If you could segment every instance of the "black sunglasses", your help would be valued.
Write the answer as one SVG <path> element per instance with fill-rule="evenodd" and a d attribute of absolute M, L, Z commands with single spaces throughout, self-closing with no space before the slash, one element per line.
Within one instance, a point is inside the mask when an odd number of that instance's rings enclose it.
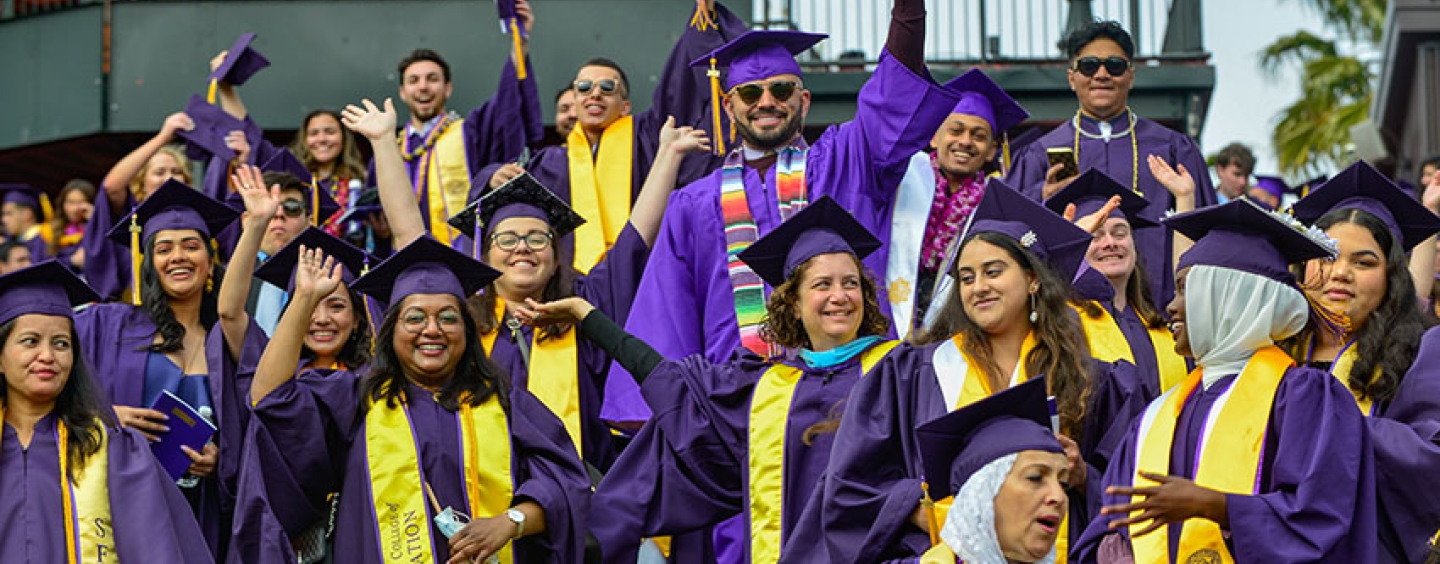
<path fill-rule="evenodd" d="M 768 87 L 757 84 L 746 84 L 735 87 L 732 91 L 747 105 L 754 104 L 760 100 L 767 89 L 777 102 L 787 102 L 799 88 L 798 82 L 790 81 L 777 81 L 770 83 Z"/>
<path fill-rule="evenodd" d="M 1086 77 L 1093 77 L 1099 70 L 1103 66 L 1109 75 L 1113 77 L 1122 75 L 1130 68 L 1131 62 L 1121 57 L 1111 57 L 1104 59 L 1092 56 L 1088 56 L 1077 59 L 1071 68 Z"/>
<path fill-rule="evenodd" d="M 288 199 L 281 202 L 280 207 L 284 215 L 290 218 L 298 218 L 305 214 L 306 210 L 306 204 L 298 200 Z"/>
<path fill-rule="evenodd" d="M 618 82 L 613 79 L 602 79 L 598 80 L 579 80 L 574 83 L 573 87 L 577 94 L 584 96 L 589 95 L 592 90 L 598 86 L 601 92 L 605 94 L 610 94 L 615 92 L 618 87 Z"/>

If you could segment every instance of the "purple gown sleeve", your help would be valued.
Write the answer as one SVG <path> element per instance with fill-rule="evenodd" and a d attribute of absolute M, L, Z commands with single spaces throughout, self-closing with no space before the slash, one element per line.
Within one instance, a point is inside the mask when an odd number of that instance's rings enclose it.
<path fill-rule="evenodd" d="M 517 388 L 512 390 L 510 428 L 513 453 L 519 470 L 514 496 L 516 501 L 532 500 L 544 509 L 546 530 L 543 534 L 529 536 L 517 542 L 517 547 L 530 557 L 526 562 L 576 563 L 583 559 L 586 531 L 586 519 L 589 514 L 591 493 L 589 479 L 560 420 L 527 391 Z M 542 560 L 534 555 L 545 555 Z"/>
<path fill-rule="evenodd" d="M 94 202 L 94 208 L 81 241 L 86 257 L 83 273 L 86 280 L 104 300 L 116 299 L 129 283 L 131 264 L 129 251 L 126 246 L 113 243 L 107 236 L 109 231 L 134 205 L 133 198 L 127 195 L 125 209 L 113 211 L 103 186 Z"/>
<path fill-rule="evenodd" d="M 296 498 L 269 498 L 272 503 L 280 499 L 286 504 L 308 502 L 318 508 L 328 494 L 340 489 L 347 454 L 358 425 L 358 405 L 361 400 L 358 374 L 342 370 L 307 370 L 274 390 L 255 405 L 251 426 L 256 432 L 247 433 L 246 449 L 257 449 L 266 456 L 259 457 L 260 468 L 241 467 L 242 482 L 248 479 L 244 474 L 253 470 L 264 476 L 265 488 L 286 491 L 302 491 L 304 495 Z M 275 510 L 289 531 L 302 529 L 309 522 L 292 529 L 283 507 L 276 505 Z M 273 450 L 265 449 L 266 444 L 274 446 Z"/>
<path fill-rule="evenodd" d="M 213 562 L 214 558 L 186 500 L 158 463 L 147 442 L 134 431 L 112 428 L 108 430 L 108 480 L 111 502 L 111 521 L 116 539 L 116 555 L 121 562 Z"/>
<path fill-rule="evenodd" d="M 1023 148 L 1013 157 L 1011 167 L 1005 178 L 1006 183 L 1028 197 L 1040 201 L 1045 177 L 1049 167 L 1044 148 L 1040 142 L 1034 142 Z"/>
<path fill-rule="evenodd" d="M 544 134 L 535 75 L 527 57 L 526 64 L 527 80 L 518 80 L 513 58 L 507 56 L 496 91 L 489 100 L 469 112 L 463 123 L 463 130 L 468 168 L 473 173 L 491 164 L 511 162 L 518 158 L 526 146 L 540 141 Z M 470 202 L 488 190 L 488 175 L 479 183 L 473 183 L 468 198 Z"/>
<path fill-rule="evenodd" d="M 233 508 L 244 443 L 251 412 L 249 394 L 255 368 L 269 339 L 252 319 L 247 326 L 240 358 L 232 357 L 218 322 L 207 334 L 206 351 L 215 421 L 217 428 L 216 443 L 219 450 L 216 473 L 220 486 L 222 510 L 228 512 Z"/>
<path fill-rule="evenodd" d="M 37 263 L 42 262 L 50 258 L 48 244 L 42 236 L 36 235 L 24 243 L 30 253 L 32 263 Z"/>
<path fill-rule="evenodd" d="M 1440 330 L 1432 329 L 1425 334 L 1414 362 L 1402 381 L 1395 398 L 1376 415 L 1367 419 L 1375 457 L 1380 508 L 1381 538 L 1389 552 L 1380 556 L 1406 562 L 1422 562 L 1427 555 L 1429 539 L 1440 527 L 1440 445 L 1440 365 Z"/>
<path fill-rule="evenodd" d="M 635 298 L 648 261 L 650 250 L 633 226 L 627 223 L 613 247 L 608 250 L 599 264 L 575 283 L 575 295 L 583 297 L 617 324 L 623 326 L 628 318 L 631 305 Z"/>

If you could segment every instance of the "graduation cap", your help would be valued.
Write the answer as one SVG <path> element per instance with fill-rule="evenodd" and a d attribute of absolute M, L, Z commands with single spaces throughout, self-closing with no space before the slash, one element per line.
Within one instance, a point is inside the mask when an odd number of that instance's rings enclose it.
<path fill-rule="evenodd" d="M 1332 210 L 1349 208 L 1362 210 L 1378 217 L 1401 243 L 1407 252 L 1440 230 L 1440 219 L 1413 197 L 1405 193 L 1394 183 L 1364 161 L 1358 161 L 1293 205 L 1292 212 L 1298 220 L 1311 224 Z"/>
<path fill-rule="evenodd" d="M 970 224 L 961 239 L 965 239 L 976 233 L 993 232 L 1009 236 L 1050 266 L 1065 280 L 1074 280 L 1094 236 L 1038 203 L 1012 189 L 1001 179 L 991 178 L 982 198 L 970 217 Z M 958 254 L 959 244 L 954 250 Z"/>
<path fill-rule="evenodd" d="M 259 168 L 266 172 L 287 173 L 298 178 L 307 189 L 301 191 L 305 193 L 306 204 L 310 211 L 312 225 L 322 225 L 326 219 L 332 216 L 343 207 L 336 201 L 327 189 L 320 186 L 306 166 L 286 148 L 282 148 Z M 243 197 L 240 202 L 243 208 Z"/>
<path fill-rule="evenodd" d="M 219 82 L 224 82 L 231 85 L 237 86 L 241 85 L 257 72 L 270 65 L 269 60 L 250 46 L 256 37 L 256 33 L 245 33 L 238 37 L 234 44 L 228 49 L 226 58 L 222 62 L 210 75 L 210 83 L 207 99 L 213 104 L 216 99 L 216 90 Z"/>
<path fill-rule="evenodd" d="M 1006 131 L 1022 122 L 1029 117 L 1029 113 L 1002 88 L 978 68 L 973 68 L 943 85 L 946 89 L 959 93 L 960 99 L 950 113 L 975 116 L 984 120 L 991 126 L 992 135 L 1002 138 L 1002 165 L 1007 172 L 1010 165 L 1010 150 Z"/>
<path fill-rule="evenodd" d="M 1274 197 L 1277 202 L 1283 200 L 1285 194 L 1294 190 L 1282 178 L 1274 176 L 1257 175 L 1254 187 L 1259 189 Z"/>
<path fill-rule="evenodd" d="M 915 431 L 925 479 L 931 492 L 941 492 L 941 496 L 956 494 L 972 475 L 998 458 L 1023 451 L 1065 452 L 1052 430 L 1044 377 L 1034 378 L 918 426 Z"/>
<path fill-rule="evenodd" d="M 464 233 L 473 234 L 478 251 L 481 236 L 502 221 L 516 217 L 529 217 L 545 221 L 558 238 L 570 233 L 587 221 L 579 214 L 526 171 L 516 176 L 501 186 L 487 193 L 447 221 L 450 226 Z"/>
<path fill-rule="evenodd" d="M 107 237 L 118 244 L 130 246 L 132 263 L 132 282 L 138 286 L 142 261 L 142 243 L 148 240 L 159 230 L 196 229 L 207 241 L 239 217 L 239 213 L 231 207 L 209 197 L 195 189 L 172 178 L 149 196 L 107 233 Z M 139 306 L 139 291 L 133 293 L 135 303 Z"/>
<path fill-rule="evenodd" d="M 0 202 L 11 203 L 28 207 L 34 211 L 38 223 L 46 223 L 54 216 L 48 197 L 42 192 L 27 184 L 19 183 L 0 184 Z"/>
<path fill-rule="evenodd" d="M 720 67 L 727 67 L 725 86 L 726 92 L 742 84 L 785 74 L 804 75 L 794 57 L 828 37 L 829 35 L 785 30 L 750 30 L 689 64 L 693 67 L 709 67 L 706 75 L 710 77 L 714 131 L 722 132 L 721 111 Z M 723 141 L 717 133 L 715 148 L 717 154 L 724 154 Z"/>
<path fill-rule="evenodd" d="M 357 278 L 363 274 L 371 259 L 365 252 L 321 229 L 312 226 L 307 228 L 283 248 L 256 269 L 255 277 L 290 292 L 294 291 L 293 275 L 300 258 L 300 249 L 302 245 L 309 249 L 320 249 L 327 255 L 334 258 L 342 267 L 342 279 L 348 285 L 353 284 Z"/>
<path fill-rule="evenodd" d="M 526 79 L 524 39 L 528 38 L 528 33 L 523 26 L 517 13 L 515 0 L 495 0 L 502 33 L 510 35 L 512 39 L 514 56 L 518 62 L 516 66 L 516 73 L 517 79 L 522 81 Z"/>
<path fill-rule="evenodd" d="M 1121 196 L 1120 206 L 1111 212 L 1109 218 L 1124 217 L 1134 228 L 1158 226 L 1158 222 L 1145 217 L 1143 213 L 1149 202 L 1142 196 L 1124 186 L 1097 168 L 1090 168 L 1045 202 L 1045 206 L 1056 213 L 1062 213 L 1068 204 L 1076 204 L 1076 218 L 1084 217 L 1099 211 L 1114 196 Z"/>
<path fill-rule="evenodd" d="M 492 282 L 502 273 L 426 235 L 414 241 L 355 281 L 353 289 L 393 306 L 412 294 L 449 294 L 463 300 Z"/>
<path fill-rule="evenodd" d="M 225 138 L 231 131 L 243 131 L 247 129 L 246 124 L 241 120 L 227 113 L 217 105 L 209 102 L 197 95 L 192 95 L 184 112 L 194 121 L 194 130 L 179 130 L 175 133 L 187 142 L 186 153 L 189 158 L 199 161 L 211 156 L 227 162 L 235 158 L 236 154 L 225 142 Z"/>
<path fill-rule="evenodd" d="M 98 294 L 57 260 L 51 259 L 35 265 L 0 276 L 0 326 L 22 315 L 32 314 L 71 317 L 75 306 L 101 301 Z"/>
<path fill-rule="evenodd" d="M 818 255 L 834 253 L 850 253 L 860 258 L 866 257 L 881 246 L 881 242 L 833 199 L 826 195 L 805 208 L 737 255 L 744 262 L 771 287 L 778 286 L 788 279 L 797 266 Z"/>
<path fill-rule="evenodd" d="M 379 212 L 383 210 L 378 197 L 378 189 L 373 187 L 363 189 L 356 200 L 356 204 L 347 209 L 345 214 L 340 218 L 339 222 L 346 222 L 354 220 L 363 220 L 367 214 L 374 212 Z"/>
<path fill-rule="evenodd" d="M 1287 266 L 1317 258 L 1334 257 L 1338 253 L 1334 242 L 1320 230 L 1307 226 L 1290 216 L 1267 210 L 1246 198 L 1238 198 L 1227 203 L 1171 216 L 1162 220 L 1164 225 L 1196 242 L 1180 259 L 1175 270 L 1197 265 L 1222 267 L 1262 276 L 1295 287 L 1296 281 Z"/>

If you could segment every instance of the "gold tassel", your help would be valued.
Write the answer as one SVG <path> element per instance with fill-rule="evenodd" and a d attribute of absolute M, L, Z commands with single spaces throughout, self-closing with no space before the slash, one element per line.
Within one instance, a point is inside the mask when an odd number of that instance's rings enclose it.
<path fill-rule="evenodd" d="M 931 546 L 938 546 L 941 542 L 939 535 L 940 524 L 935 513 L 935 506 L 934 502 L 929 494 L 927 482 L 921 481 L 922 494 L 922 498 L 921 502 L 926 514 Z"/>
<path fill-rule="evenodd" d="M 517 79 L 522 81 L 527 79 L 527 75 L 525 61 L 525 56 L 523 42 L 518 23 L 518 18 L 512 17 L 510 20 L 510 30 L 512 37 L 514 54 L 516 59 L 516 69 Z"/>
<path fill-rule="evenodd" d="M 1011 154 L 1008 136 L 1008 132 L 1002 134 L 1002 174 L 1007 176 L 1011 165 Z"/>
<path fill-rule="evenodd" d="M 140 240 L 141 230 L 133 211 L 132 213 L 129 229 L 130 233 L 130 247 L 132 263 L 131 268 L 132 303 L 136 306 L 142 305 L 140 276 L 142 263 L 142 258 L 140 250 L 141 244 Z"/>
<path fill-rule="evenodd" d="M 321 227 L 320 208 L 320 191 L 322 189 L 317 180 L 312 175 L 310 187 L 312 194 L 312 217 L 311 224 L 316 227 Z"/>
<path fill-rule="evenodd" d="M 1302 293 L 1305 297 L 1321 331 L 1330 335 L 1334 340 L 1341 341 L 1349 331 L 1351 323 L 1349 317 L 1342 312 L 1333 311 L 1317 301 L 1307 292 L 1302 289 Z"/>
<path fill-rule="evenodd" d="M 710 60 L 710 67 L 706 74 L 709 78 L 712 102 L 712 112 L 714 128 L 715 148 L 715 154 L 723 156 L 726 152 L 721 119 L 720 71 L 718 70 L 716 58 L 712 56 Z"/>
<path fill-rule="evenodd" d="M 718 29 L 711 14 L 697 5 L 697 8 L 690 22 L 690 27 L 703 32 L 712 29 Z"/>
<path fill-rule="evenodd" d="M 218 79 L 212 79 L 209 84 L 207 92 L 207 102 L 213 105 L 217 103 Z"/>

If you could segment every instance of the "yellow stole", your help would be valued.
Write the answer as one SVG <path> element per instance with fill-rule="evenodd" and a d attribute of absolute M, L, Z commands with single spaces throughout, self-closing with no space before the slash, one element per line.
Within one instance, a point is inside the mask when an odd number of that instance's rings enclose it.
<path fill-rule="evenodd" d="M 62 499 L 67 564 L 118 562 L 114 546 L 114 537 L 111 521 L 108 475 L 108 436 L 102 424 L 98 430 L 101 440 L 99 449 L 87 458 L 84 467 L 71 474 L 67 472 L 69 431 L 57 416 L 55 429 L 60 471 L 59 482 Z M 4 417 L 4 406 L 0 403 L 0 422 Z"/>
<path fill-rule="evenodd" d="M 1175 343 L 1172 335 L 1165 327 L 1148 329 L 1148 334 L 1151 341 L 1159 370 L 1160 386 L 1161 394 L 1180 384 L 1184 379 L 1187 373 L 1187 366 L 1183 357 L 1175 352 Z"/>
<path fill-rule="evenodd" d="M 932 547 L 920 556 L 919 564 L 956 564 L 958 560 L 957 555 L 943 542 Z"/>
<path fill-rule="evenodd" d="M 1256 351 L 1231 387 L 1212 409 L 1200 447 L 1200 457 L 1193 481 L 1198 485 L 1226 493 L 1254 495 L 1266 432 L 1276 392 L 1286 370 L 1295 364 L 1290 356 L 1274 345 Z M 1172 389 L 1147 409 L 1140 423 L 1133 483 L 1140 487 L 1153 486 L 1153 482 L 1141 476 L 1141 472 L 1168 474 L 1178 418 L 1185 402 L 1201 383 L 1203 368 L 1197 368 L 1178 386 Z M 1177 560 L 1183 562 L 1199 561 L 1230 564 L 1236 561 L 1226 547 L 1218 524 L 1205 519 L 1190 519 L 1183 523 Z M 1134 536 L 1148 522 L 1130 525 L 1131 542 L 1136 562 L 1169 562 L 1168 524 L 1145 536 Z M 1221 437 L 1214 441 L 1208 440 L 1210 436 Z M 1144 499 L 1136 495 L 1134 503 Z"/>
<path fill-rule="evenodd" d="M 1069 304 L 1077 313 L 1092 356 L 1102 362 L 1113 362 L 1123 360 L 1134 363 L 1134 357 L 1127 339 L 1114 318 L 1102 305 L 1091 301 L 1100 311 L 1100 316 L 1091 318 L 1079 305 Z"/>
<path fill-rule="evenodd" d="M 416 175 L 424 175 L 424 184 L 426 191 L 427 215 L 431 233 L 436 240 L 448 245 L 461 233 L 449 227 L 447 223 L 448 218 L 466 207 L 471 180 L 463 134 L 463 119 L 458 119 L 448 124 L 436 124 L 447 128 L 439 134 L 434 144 L 421 158 Z M 403 146 L 405 131 L 401 131 L 399 141 Z"/>
<path fill-rule="evenodd" d="M 577 213 L 589 220 L 575 230 L 575 254 L 573 266 L 582 273 L 588 273 L 615 243 L 628 221 L 631 207 L 633 144 L 633 116 L 625 116 L 606 128 L 602 135 L 598 153 L 593 153 L 587 137 L 578 126 L 568 136 L 566 146 L 570 179 L 570 203 Z"/>
<path fill-rule="evenodd" d="M 776 362 L 757 382 L 752 398 L 748 428 L 749 442 L 748 465 L 749 487 L 748 497 L 750 526 L 751 562 L 775 562 L 779 560 L 781 544 L 785 441 L 791 403 L 795 389 L 803 373 L 801 369 Z M 879 341 L 861 354 L 860 359 L 862 375 L 866 374 L 897 345 L 899 341 Z"/>
<path fill-rule="evenodd" d="M 1359 357 L 1353 342 L 1347 344 L 1331 365 L 1330 373 L 1336 377 L 1349 390 L 1348 374 Z M 1361 399 L 1359 394 L 1352 390 L 1357 406 L 1365 417 L 1372 416 L 1373 398 Z M 1380 375 L 1380 369 L 1377 365 L 1372 380 Z"/>
<path fill-rule="evenodd" d="M 526 389 L 562 420 L 567 433 L 571 436 L 578 453 L 582 453 L 582 433 L 578 387 L 578 351 L 576 345 L 576 329 L 572 327 L 561 336 L 540 340 L 538 328 L 533 330 Z M 503 324 L 494 331 L 480 336 L 487 358 L 492 353 L 497 336 L 502 330 Z M 505 319 L 505 301 L 496 296 L 495 315 L 497 320 Z"/>
<path fill-rule="evenodd" d="M 430 514 L 427 509 L 426 478 L 421 464 L 415 435 L 405 403 L 391 408 L 383 401 L 373 403 L 366 415 L 364 436 L 371 496 L 383 563 L 398 564 L 415 562 L 432 563 L 436 561 Z M 497 398 L 493 396 L 477 407 L 462 400 L 458 415 L 464 457 L 462 469 L 468 505 L 467 513 L 474 519 L 497 515 L 509 508 L 513 497 L 510 436 L 507 418 Z M 513 563 L 512 545 L 507 543 L 496 555 L 501 563 Z"/>

